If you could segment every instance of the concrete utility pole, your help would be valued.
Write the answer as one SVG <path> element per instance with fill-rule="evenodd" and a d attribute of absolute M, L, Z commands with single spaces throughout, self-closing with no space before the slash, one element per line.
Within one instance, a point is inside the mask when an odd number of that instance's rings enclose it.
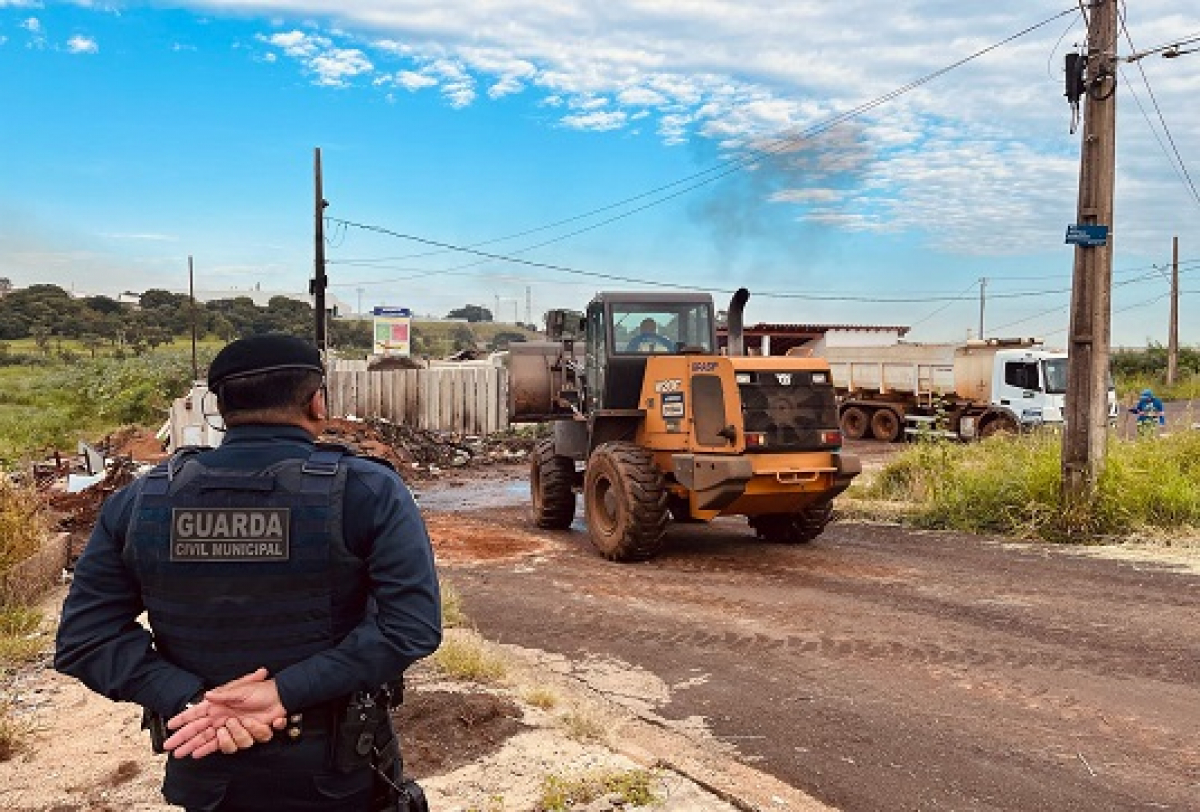
<path fill-rule="evenodd" d="M 315 251 L 314 256 L 315 272 L 310 284 L 310 294 L 314 296 L 315 326 L 315 341 L 318 348 L 323 354 L 327 352 L 326 321 L 326 290 L 327 286 L 323 213 L 328 203 L 323 196 L 321 152 L 318 146 L 314 151 L 315 215 Z"/>
<path fill-rule="evenodd" d="M 1173 385 L 1176 381 L 1178 361 L 1178 331 L 1179 327 L 1178 318 L 1179 290 L 1179 239 L 1176 235 L 1173 239 L 1173 256 L 1171 282 L 1170 303 L 1170 310 L 1166 380 L 1167 385 Z"/>
<path fill-rule="evenodd" d="M 1079 189 L 1077 224 L 1093 235 L 1107 230 L 1106 238 L 1076 243 L 1071 303 L 1068 375 L 1062 457 L 1064 499 L 1068 506 L 1089 504 L 1093 496 L 1106 453 L 1108 410 L 1107 402 L 1111 330 L 1111 255 L 1115 165 L 1117 0 L 1092 0 L 1090 13 L 1084 89 L 1086 95 Z"/>

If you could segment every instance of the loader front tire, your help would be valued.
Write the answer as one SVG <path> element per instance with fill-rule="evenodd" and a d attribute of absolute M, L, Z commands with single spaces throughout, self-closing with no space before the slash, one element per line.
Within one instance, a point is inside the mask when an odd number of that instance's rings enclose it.
<path fill-rule="evenodd" d="M 548 529 L 564 529 L 570 526 L 574 518 L 576 505 L 573 483 L 575 472 L 574 461 L 569 457 L 556 454 L 552 440 L 542 439 L 535 445 L 531 458 L 530 478 L 533 520 L 538 527 Z"/>
<path fill-rule="evenodd" d="M 668 493 L 664 486 L 663 477 L 647 450 L 627 442 L 610 442 L 595 448 L 588 462 L 584 486 L 585 516 L 592 544 L 602 556 L 612 561 L 625 562 L 649 559 L 660 551 L 668 517 Z"/>

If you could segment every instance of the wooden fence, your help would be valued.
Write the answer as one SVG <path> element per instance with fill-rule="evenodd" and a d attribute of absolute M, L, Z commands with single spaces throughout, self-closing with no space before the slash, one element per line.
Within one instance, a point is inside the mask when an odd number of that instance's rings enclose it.
<path fill-rule="evenodd" d="M 507 403 L 507 370 L 499 365 L 467 363 L 408 370 L 370 371 L 339 361 L 327 375 L 331 416 L 381 417 L 423 429 L 482 435 L 504 430 L 509 426 Z"/>

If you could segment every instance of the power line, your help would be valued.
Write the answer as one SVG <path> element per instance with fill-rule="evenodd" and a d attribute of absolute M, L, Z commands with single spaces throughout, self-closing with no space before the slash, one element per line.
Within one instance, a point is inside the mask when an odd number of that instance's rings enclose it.
<path fill-rule="evenodd" d="M 695 286 L 593 271 L 588 271 L 558 264 L 541 262 L 487 252 L 395 231 L 382 226 L 360 223 L 339 218 L 327 217 L 329 221 L 344 227 L 360 229 L 447 250 L 474 255 L 490 260 L 495 260 L 579 276 L 663 288 L 691 290 Z M 963 300 L 963 295 L 928 295 L 912 297 L 883 297 L 876 295 L 839 295 L 808 293 L 789 291 L 765 291 L 755 294 L 762 298 L 794 299 L 812 301 L 835 301 L 869 303 L 899 303 L 954 302 Z M 1071 293 L 1069 288 L 1009 292 L 993 294 L 992 299 L 1011 299 Z M 1155 273 L 1151 273 L 1115 284 L 1118 286 L 1139 282 L 1156 277 Z M 713 292 L 734 293 L 733 289 L 713 288 Z M 449 271 L 430 271 L 428 275 L 455 272 Z M 359 281 L 345 284 L 363 285 L 372 283 Z"/>
<path fill-rule="evenodd" d="M 1197 205 L 1200 205 L 1200 192 L 1193 181 L 1159 105 L 1141 61 L 1137 59 L 1136 63 L 1163 130 L 1170 143 L 1171 149 L 1174 155 L 1174 161 L 1168 153 L 1166 154 L 1178 176 L 1182 172 L 1181 178 L 1185 183 Z M 1150 121 L 1137 95 L 1130 84 L 1130 90 L 1138 106 L 1159 143 L 1165 154 L 1166 149 Z M 1119 16 L 1120 25 L 1131 50 L 1137 52 L 1126 24 L 1125 16 L 1122 3 L 1122 10 Z"/>

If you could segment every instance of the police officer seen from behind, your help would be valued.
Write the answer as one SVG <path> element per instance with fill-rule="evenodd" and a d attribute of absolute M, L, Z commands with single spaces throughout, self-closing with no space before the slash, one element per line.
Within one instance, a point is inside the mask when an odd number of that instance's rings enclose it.
<path fill-rule="evenodd" d="M 168 802 L 199 812 L 356 812 L 395 807 L 397 793 L 384 797 L 399 773 L 387 710 L 388 683 L 396 684 L 407 666 L 437 649 L 441 638 L 439 595 L 431 545 L 414 500 L 397 474 L 384 464 L 314 443 L 327 411 L 320 354 L 298 337 L 261 335 L 233 342 L 220 351 L 210 366 L 208 381 L 228 430 L 219 449 L 181 453 L 108 499 L 77 565 L 58 633 L 55 667 L 112 700 L 134 702 L 146 709 L 148 721 L 165 720 L 168 757 L 163 792 Z M 371 757 L 389 780 L 380 781 Z M 146 611 L 149 630 L 136 620 Z"/>

